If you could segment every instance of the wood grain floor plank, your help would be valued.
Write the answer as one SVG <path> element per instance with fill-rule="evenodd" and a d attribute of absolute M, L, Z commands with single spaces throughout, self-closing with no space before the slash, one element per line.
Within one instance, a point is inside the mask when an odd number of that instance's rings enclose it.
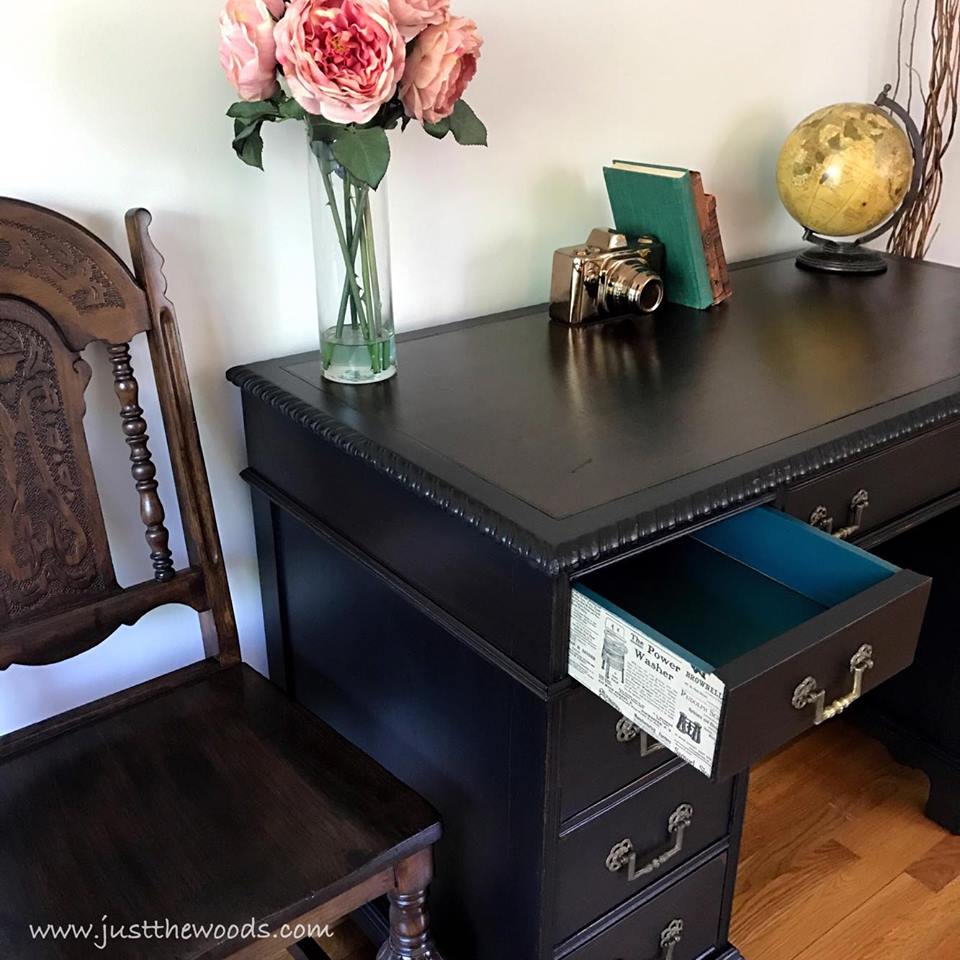
<path fill-rule="evenodd" d="M 900 953 L 839 952 L 841 943 L 852 951 L 855 941 L 895 943 L 904 917 L 960 883 L 960 843 L 922 815 L 928 785 L 923 774 L 895 765 L 883 747 L 843 721 L 822 728 L 761 764 L 752 779 L 733 921 L 732 940 L 750 960 L 842 960 L 864 959 L 901 960 Z M 895 911 L 887 899 L 901 893 L 912 908 Z M 930 955 L 937 960 L 960 960 L 960 940 L 954 954 Z M 845 927 L 859 922 L 864 930 L 848 937 Z M 871 927 L 872 910 L 887 921 Z M 950 925 L 932 915 L 935 930 Z"/>
<path fill-rule="evenodd" d="M 732 940 L 747 957 L 787 957 L 787 949 L 799 949 L 816 939 L 840 919 L 833 910 L 823 915 L 819 898 L 810 896 L 817 891 L 820 879 L 826 875 L 837 877 L 856 867 L 859 858 L 836 841 L 829 839 L 817 845 L 802 847 L 777 876 L 759 886 L 750 887 L 745 894 L 740 885 L 735 903 Z"/>
<path fill-rule="evenodd" d="M 905 875 L 900 875 L 797 956 L 796 960 L 865 960 L 904 960 L 899 956 L 882 952 L 884 943 L 903 926 L 912 927 L 913 919 L 926 900 L 932 899 L 934 895 L 920 883 Z"/>
<path fill-rule="evenodd" d="M 956 960 L 960 955 L 960 880 L 949 884 L 937 894 L 906 873 L 900 875 L 879 894 L 865 902 L 856 912 L 801 954 L 796 960 L 918 960 Z"/>
<path fill-rule="evenodd" d="M 947 836 L 932 848 L 922 857 L 907 867 L 905 872 L 922 883 L 934 893 L 938 893 L 960 876 L 960 837 Z"/>
<path fill-rule="evenodd" d="M 741 903 L 742 919 L 736 918 L 734 941 L 751 960 L 789 960 L 840 924 L 864 902 L 877 894 L 902 872 L 904 857 L 902 848 L 890 859 L 857 859 L 841 864 L 822 861 L 823 869 L 811 875 L 811 871 L 797 871 L 767 886 L 746 908 Z M 895 862 L 898 853 L 902 858 Z"/>
<path fill-rule="evenodd" d="M 871 742 L 858 751 L 857 763 L 850 766 L 850 744 L 835 730 L 824 728 L 798 742 L 787 751 L 760 765 L 751 781 L 750 802 L 741 862 L 755 872 L 763 872 L 758 863 L 778 859 L 781 851 L 798 844 L 815 843 L 845 822 L 858 816 L 861 810 L 882 801 L 885 789 L 880 781 L 883 771 L 889 772 L 890 761 L 882 747 Z"/>
<path fill-rule="evenodd" d="M 893 958 L 897 960 L 956 960 L 960 955 L 960 880 L 955 880 L 938 893 L 923 901 L 915 912 L 888 935 L 882 943 L 880 956 Z"/>

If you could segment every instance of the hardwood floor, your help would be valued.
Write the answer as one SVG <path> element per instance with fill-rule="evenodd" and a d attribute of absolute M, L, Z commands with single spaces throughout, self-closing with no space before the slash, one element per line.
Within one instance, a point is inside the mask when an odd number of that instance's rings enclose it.
<path fill-rule="evenodd" d="M 731 938 L 749 960 L 960 960 L 960 838 L 952 836 L 922 816 L 928 783 L 921 773 L 896 765 L 882 746 L 845 721 L 836 721 L 819 729 L 760 764 L 752 776 Z"/>

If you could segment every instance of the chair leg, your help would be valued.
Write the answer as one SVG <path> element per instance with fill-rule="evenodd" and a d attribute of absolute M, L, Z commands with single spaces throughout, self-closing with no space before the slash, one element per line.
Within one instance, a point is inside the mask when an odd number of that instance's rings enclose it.
<path fill-rule="evenodd" d="M 390 932 L 388 941 L 383 944 L 377 956 L 377 960 L 440 960 L 430 933 L 427 894 L 432 877 L 432 851 L 427 849 L 398 864 L 395 870 L 395 888 L 388 893 L 390 904 Z"/>

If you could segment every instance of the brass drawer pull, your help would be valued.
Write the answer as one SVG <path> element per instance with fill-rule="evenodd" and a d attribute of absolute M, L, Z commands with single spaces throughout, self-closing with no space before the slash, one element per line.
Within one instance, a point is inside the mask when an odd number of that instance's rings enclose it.
<path fill-rule="evenodd" d="M 792 702 L 795 709 L 802 710 L 811 704 L 815 706 L 815 725 L 819 725 L 839 715 L 862 696 L 863 675 L 874 666 L 872 645 L 865 644 L 855 653 L 850 662 L 850 670 L 854 678 L 851 692 L 825 707 L 826 690 L 818 688 L 816 678 L 808 677 L 801 682 L 794 691 Z"/>
<path fill-rule="evenodd" d="M 640 754 L 643 758 L 665 749 L 661 743 L 651 737 L 636 724 L 624 716 L 616 724 L 615 732 L 617 741 L 621 743 L 629 742 L 640 737 Z"/>
<path fill-rule="evenodd" d="M 684 922 L 680 919 L 675 919 L 660 933 L 660 951 L 653 960 L 672 960 L 675 949 L 681 941 L 684 928 Z"/>
<path fill-rule="evenodd" d="M 852 499 L 850 505 L 847 525 L 836 531 L 833 530 L 834 521 L 827 508 L 821 505 L 815 508 L 809 519 L 809 523 L 816 528 L 831 534 L 838 539 L 847 540 L 857 533 L 862 525 L 863 513 L 869 505 L 869 493 L 864 489 L 860 489 Z"/>
<path fill-rule="evenodd" d="M 637 867 L 637 853 L 630 839 L 625 839 L 614 845 L 606 859 L 606 866 L 609 871 L 615 873 L 627 866 L 627 878 L 628 882 L 653 872 L 682 851 L 685 832 L 692 825 L 694 810 L 691 804 L 680 804 L 668 819 L 667 830 L 669 836 L 673 837 L 672 846 L 662 853 L 655 855 L 641 867 Z"/>
<path fill-rule="evenodd" d="M 674 918 L 660 934 L 660 951 L 655 960 L 672 960 L 677 945 L 681 942 L 684 928 L 683 920 Z"/>

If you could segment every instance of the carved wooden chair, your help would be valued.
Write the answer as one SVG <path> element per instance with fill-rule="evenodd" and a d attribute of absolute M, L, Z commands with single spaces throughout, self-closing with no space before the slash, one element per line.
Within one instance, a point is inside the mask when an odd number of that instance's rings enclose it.
<path fill-rule="evenodd" d="M 148 236 L 149 213 L 131 210 L 126 220 L 136 277 L 104 243 L 70 220 L 28 203 L 0 198 L 0 667 L 56 663 L 83 652 L 163 603 L 187 604 L 199 613 L 206 658 L 194 665 L 0 739 L 0 957 L 9 960 L 116 958 L 272 958 L 308 932 L 296 923 L 323 926 L 385 893 L 390 897 L 391 936 L 381 949 L 381 960 L 428 960 L 434 956 L 424 902 L 440 825 L 428 804 L 241 662 L 237 634 L 174 310 L 166 296 L 161 257 Z M 152 579 L 124 589 L 116 581 L 82 423 L 90 369 L 79 353 L 94 339 L 106 343 L 153 570 Z M 187 567 L 175 568 L 128 344 L 140 332 L 147 334 L 186 541 Z M 44 924 L 94 926 L 55 936 Z"/>

